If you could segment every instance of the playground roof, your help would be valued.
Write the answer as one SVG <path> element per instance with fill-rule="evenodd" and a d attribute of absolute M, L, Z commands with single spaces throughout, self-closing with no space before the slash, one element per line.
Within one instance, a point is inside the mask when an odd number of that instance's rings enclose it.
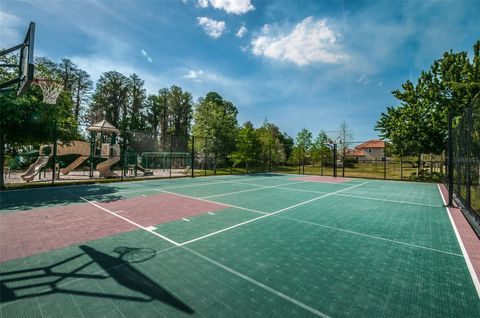
<path fill-rule="evenodd" d="M 87 128 L 88 131 L 99 132 L 104 132 L 111 133 L 120 134 L 120 132 L 117 128 L 107 121 L 105 120 L 101 120 L 103 121 L 100 121 Z"/>

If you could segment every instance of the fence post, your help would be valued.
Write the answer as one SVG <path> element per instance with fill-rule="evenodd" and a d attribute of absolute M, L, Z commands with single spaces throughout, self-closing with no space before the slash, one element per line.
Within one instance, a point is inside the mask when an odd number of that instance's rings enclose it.
<path fill-rule="evenodd" d="M 173 144 L 173 135 L 170 135 L 170 144 L 169 161 L 169 178 L 173 177 L 172 176 L 172 160 Z"/>
<path fill-rule="evenodd" d="M 346 148 L 346 144 L 345 140 L 343 144 L 342 159 L 342 177 L 345 177 L 345 162 Z"/>
<path fill-rule="evenodd" d="M 194 145 L 195 139 L 194 135 L 192 135 L 192 139 L 191 154 L 191 177 L 194 178 L 194 168 L 195 160 L 194 155 L 195 157 L 194 148 L 195 150 Z"/>
<path fill-rule="evenodd" d="M 126 126 L 124 129 L 122 141 L 122 147 L 121 151 L 120 158 L 122 161 L 122 162 L 121 169 L 122 167 L 121 181 L 124 181 L 125 171 L 125 165 L 126 157 L 125 153 L 126 145 Z"/>
<path fill-rule="evenodd" d="M 453 137 L 452 132 L 453 134 L 452 127 L 453 115 L 452 111 L 449 111 L 448 116 L 448 139 L 447 143 L 448 147 L 448 206 L 451 207 L 453 206 L 453 191 L 454 189 L 453 180 Z"/>
<path fill-rule="evenodd" d="M 57 119 L 55 118 L 54 122 L 53 135 L 52 160 L 52 185 L 54 185 L 55 179 L 56 162 L 57 148 Z"/>
<path fill-rule="evenodd" d="M 337 145 L 335 142 L 333 145 L 333 176 L 336 177 L 337 175 Z"/>
<path fill-rule="evenodd" d="M 471 187 L 472 183 L 471 176 L 471 166 L 470 147 L 472 132 L 471 133 L 472 117 L 472 107 L 468 107 L 466 113 L 466 150 L 465 156 L 466 164 L 466 199 L 465 197 L 466 204 L 466 208 L 469 209 L 471 208 Z"/>
<path fill-rule="evenodd" d="M 388 179 L 387 178 L 387 142 L 384 142 L 384 180 Z"/>

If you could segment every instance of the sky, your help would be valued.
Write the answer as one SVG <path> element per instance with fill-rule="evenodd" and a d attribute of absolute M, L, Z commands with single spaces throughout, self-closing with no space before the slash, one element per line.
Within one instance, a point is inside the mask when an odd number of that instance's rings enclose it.
<path fill-rule="evenodd" d="M 224 0 L 102 0 L 34 0 L 30 1 L 0 0 L 0 48 L 10 47 L 22 41 L 30 21 L 36 22 L 35 56 L 44 56 L 56 61 L 67 58 L 89 73 L 95 82 L 103 72 L 115 70 L 127 75 L 136 73 L 143 79 L 148 93 L 155 94 L 161 88 L 177 85 L 192 93 L 195 100 L 215 90 L 239 109 L 239 122 L 251 121 L 258 128 L 265 119 L 278 125 L 282 131 L 294 136 L 304 127 L 316 135 L 322 129 L 334 135 L 343 120 L 351 127 L 356 141 L 378 138 L 373 126 L 386 107 L 399 105 L 390 93 L 408 79 L 414 80 L 446 51 L 467 51 L 471 57 L 474 42 L 480 38 L 480 1 L 344 1 L 302 0 L 290 1 Z"/>

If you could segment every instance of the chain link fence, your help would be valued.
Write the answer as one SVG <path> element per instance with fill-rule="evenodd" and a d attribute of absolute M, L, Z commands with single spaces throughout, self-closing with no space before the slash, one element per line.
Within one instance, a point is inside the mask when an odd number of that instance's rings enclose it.
<path fill-rule="evenodd" d="M 451 161 L 450 166 L 451 170 L 449 176 L 446 180 L 447 185 L 451 192 L 457 204 L 461 206 L 471 219 L 473 218 L 480 230 L 480 100 L 477 98 L 461 117 L 457 118 L 450 117 L 451 133 L 450 148 Z"/>
<path fill-rule="evenodd" d="M 20 187 L 24 185 L 52 183 L 72 183 L 97 182 L 103 180 L 127 180 L 149 178 L 164 178 L 187 177 L 229 174 L 262 173 L 269 172 L 303 174 L 325 176 L 355 177 L 397 180 L 422 181 L 442 181 L 445 170 L 445 160 L 443 156 L 423 156 L 419 157 L 399 156 L 390 151 L 388 144 L 382 141 L 369 141 L 326 144 L 316 148 L 306 149 L 292 145 L 283 145 L 275 144 L 250 147 L 253 153 L 243 153 L 240 157 L 235 155 L 238 140 L 233 140 L 228 143 L 218 141 L 214 137 L 185 135 L 163 134 L 159 132 L 135 131 L 129 130 L 91 131 L 88 126 L 74 126 L 58 123 L 51 133 L 50 142 L 20 147 L 8 147 L 4 155 L 3 174 L 6 187 Z M 473 193 L 471 185 L 470 190 L 470 203 L 478 197 L 478 192 Z M 463 185 L 458 192 L 466 198 L 466 189 Z M 464 172 L 458 172 L 456 176 L 462 176 L 464 180 Z M 468 169 L 476 169 L 473 165 Z"/>

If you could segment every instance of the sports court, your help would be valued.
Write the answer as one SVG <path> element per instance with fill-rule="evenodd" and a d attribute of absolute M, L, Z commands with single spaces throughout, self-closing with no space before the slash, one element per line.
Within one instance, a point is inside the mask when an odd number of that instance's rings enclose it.
<path fill-rule="evenodd" d="M 479 287 L 472 266 L 444 204 L 438 184 L 434 184 L 276 174 L 260 174 L 186 179 L 156 180 L 96 185 L 59 187 L 3 192 L 1 196 L 1 317 L 174 317 L 181 316 L 226 317 L 480 317 Z"/>

